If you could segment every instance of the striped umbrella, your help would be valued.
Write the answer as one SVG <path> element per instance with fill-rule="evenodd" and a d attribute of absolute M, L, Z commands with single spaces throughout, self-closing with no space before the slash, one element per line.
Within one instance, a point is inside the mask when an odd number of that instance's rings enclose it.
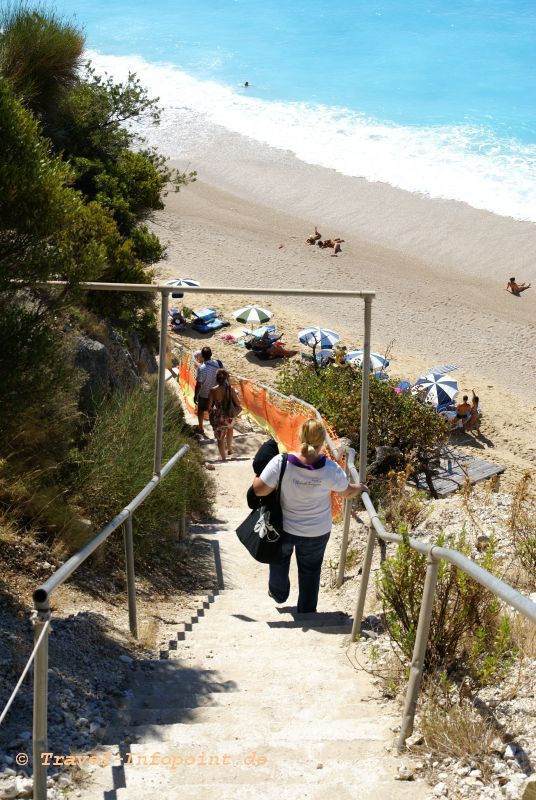
<path fill-rule="evenodd" d="M 422 395 L 426 402 L 430 403 L 435 406 L 445 405 L 451 402 L 458 392 L 458 385 L 456 381 L 447 375 L 440 376 L 430 372 L 428 375 L 423 376 L 419 384 L 415 387 Z"/>
<path fill-rule="evenodd" d="M 298 335 L 299 341 L 303 344 L 313 348 L 319 347 L 322 349 L 330 349 L 340 341 L 339 335 L 332 331 L 318 326 L 311 326 L 300 331 Z"/>
<path fill-rule="evenodd" d="M 236 310 L 233 314 L 234 318 L 239 322 L 246 324 L 263 324 L 269 321 L 273 315 L 272 311 L 256 306 L 247 306 Z"/>
<path fill-rule="evenodd" d="M 166 282 L 166 285 L 176 287 L 199 287 L 200 283 L 192 279 L 184 278 L 180 278 L 178 279 L 173 279 Z"/>
<path fill-rule="evenodd" d="M 193 279 L 183 278 L 173 279 L 166 282 L 166 285 L 171 286 L 175 288 L 192 287 L 197 287 L 201 284 Z M 172 297 L 180 299 L 184 297 L 184 293 L 175 291 L 176 292 L 172 292 Z"/>
<path fill-rule="evenodd" d="M 375 372 L 385 369 L 389 365 L 389 361 L 377 353 L 371 352 L 370 355 L 370 366 L 372 371 Z M 344 360 L 362 367 L 364 355 L 364 349 L 356 349 L 347 353 Z"/>

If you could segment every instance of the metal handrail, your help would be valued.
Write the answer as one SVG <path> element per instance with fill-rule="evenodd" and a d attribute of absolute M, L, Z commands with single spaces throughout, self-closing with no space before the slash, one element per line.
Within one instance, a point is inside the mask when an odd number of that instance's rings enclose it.
<path fill-rule="evenodd" d="M 158 471 L 139 493 L 88 543 L 70 558 L 43 584 L 35 590 L 33 596 L 35 608 L 34 627 L 34 648 L 35 658 L 34 681 L 33 734 L 33 775 L 34 783 L 33 794 L 34 800 L 46 800 L 47 790 L 47 765 L 42 762 L 42 754 L 47 751 L 47 707 L 48 685 L 48 636 L 51 618 L 50 601 L 52 593 L 70 577 L 92 553 L 100 547 L 119 526 L 123 525 L 127 582 L 129 625 L 132 636 L 137 639 L 137 620 L 132 519 L 135 511 L 190 448 L 189 444 L 182 446 L 162 468 L 160 468 L 161 447 L 162 439 L 160 430 L 160 453 L 158 453 L 158 436 L 156 447 L 158 462 Z M 158 404 L 159 409 L 164 405 L 161 400 Z"/>
<path fill-rule="evenodd" d="M 387 532 L 381 521 L 369 495 L 364 493 L 361 500 L 369 516 L 369 531 L 362 569 L 361 579 L 351 635 L 351 643 L 360 634 L 374 546 L 377 538 L 386 542 L 405 543 L 427 557 L 427 570 L 412 659 L 409 679 L 397 748 L 399 752 L 403 749 L 406 739 L 412 734 L 419 690 L 423 672 L 425 655 L 429 632 L 439 565 L 442 560 L 455 566 L 536 624 L 536 604 L 508 584 L 495 576 L 458 551 L 422 542 L 413 538 Z M 347 468 L 351 479 L 356 483 L 360 483 L 360 476 L 355 466 L 355 449 L 347 448 Z M 351 503 L 347 503 L 345 511 L 344 529 L 348 531 L 351 515 Z M 343 537 L 340 562 L 343 566 L 343 575 L 346 555 L 346 545 Z"/>

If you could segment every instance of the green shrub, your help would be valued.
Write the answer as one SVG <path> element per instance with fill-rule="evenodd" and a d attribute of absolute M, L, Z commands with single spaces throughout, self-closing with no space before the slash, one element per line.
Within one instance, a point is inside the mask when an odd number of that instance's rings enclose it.
<path fill-rule="evenodd" d="M 516 557 L 523 569 L 526 583 L 532 592 L 536 587 L 536 528 L 534 499 L 530 491 L 534 476 L 528 471 L 522 477 L 513 491 L 508 526 L 511 532 L 515 547 Z"/>
<path fill-rule="evenodd" d="M 101 408 L 85 449 L 79 454 L 78 475 L 76 486 L 79 505 L 97 529 L 103 526 L 131 501 L 152 477 L 153 471 L 156 395 L 156 381 L 151 381 L 148 387 L 140 387 L 127 395 L 117 394 Z M 211 485 L 202 463 L 200 452 L 194 440 L 188 437 L 180 404 L 176 395 L 168 389 L 165 401 L 163 447 L 163 464 L 184 444 L 190 444 L 190 450 L 168 474 L 134 514 L 134 529 L 137 542 L 137 552 L 155 549 L 154 537 L 161 542 L 170 528 L 168 524 L 178 519 L 183 513 L 201 515 L 209 511 Z"/>
<path fill-rule="evenodd" d="M 368 454 L 369 464 L 375 453 L 376 446 L 384 445 L 400 448 L 405 464 L 418 473 L 431 468 L 431 463 L 448 436 L 445 421 L 430 407 L 425 405 L 417 398 L 405 393 L 397 394 L 391 381 L 382 381 L 372 376 L 370 383 L 368 438 Z M 287 364 L 278 382 L 278 388 L 286 394 L 298 397 L 315 406 L 340 436 L 348 437 L 352 445 L 358 452 L 359 446 L 360 411 L 362 377 L 360 368 L 330 366 L 317 371 L 311 369 L 305 364 Z"/>
<path fill-rule="evenodd" d="M 508 618 L 500 613 L 500 604 L 495 596 L 452 565 L 442 561 L 439 568 L 424 669 L 429 675 L 445 669 L 448 675 L 455 673 L 467 676 L 478 685 L 484 685 L 506 674 L 512 663 L 514 651 Z M 399 653 L 406 659 L 411 659 L 415 638 L 426 572 L 426 557 L 414 550 L 405 541 L 398 546 L 396 554 L 383 562 L 378 582 L 379 595 L 382 602 L 388 634 Z M 435 543 L 468 554 L 470 550 L 463 533 L 459 537 L 439 538 Z M 493 573 L 496 567 L 492 541 L 481 561 L 482 567 Z"/>

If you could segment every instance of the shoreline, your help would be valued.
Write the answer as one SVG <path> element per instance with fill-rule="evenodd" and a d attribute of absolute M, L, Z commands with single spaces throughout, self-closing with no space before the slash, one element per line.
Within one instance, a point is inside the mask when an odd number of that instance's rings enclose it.
<path fill-rule="evenodd" d="M 367 244 L 404 254 L 442 272 L 448 270 L 474 277 L 475 285 L 486 279 L 504 285 L 511 274 L 526 282 L 536 281 L 536 223 L 518 220 L 473 207 L 462 201 L 436 198 L 402 189 L 386 183 L 373 182 L 302 161 L 289 150 L 278 149 L 212 124 L 208 136 L 189 136 L 187 130 L 180 145 L 189 158 L 172 158 L 171 163 L 183 169 L 195 168 L 204 182 L 248 201 L 266 206 L 276 211 L 293 214 L 306 220 L 320 220 L 323 224 L 351 235 L 354 241 L 363 245 L 365 252 Z"/>
<path fill-rule="evenodd" d="M 224 188 L 225 175 L 210 183 L 205 178 L 213 175 L 204 163 L 193 163 L 203 178 L 176 194 L 168 194 L 165 210 L 156 214 L 151 227 L 168 246 L 168 258 L 157 266 L 157 278 L 193 277 L 205 285 L 258 286 L 373 289 L 378 293 L 373 305 L 372 349 L 382 354 L 391 343 L 391 374 L 413 380 L 426 369 L 440 363 L 456 363 L 460 368 L 455 374 L 462 395 L 476 389 L 484 412 L 483 431 L 488 442 L 475 442 L 470 450 L 476 455 L 507 465 L 515 475 L 536 467 L 536 371 L 532 365 L 536 342 L 536 296 L 527 291 L 520 299 L 506 294 L 501 282 L 484 281 L 473 274 L 448 270 L 401 249 L 388 248 L 356 235 L 351 228 L 333 227 L 330 214 L 338 199 L 329 193 L 314 200 L 326 206 L 326 213 L 308 217 L 259 203 L 252 196 L 259 192 L 256 184 L 247 184 L 248 168 L 233 180 L 243 179 L 241 193 L 231 193 Z M 342 342 L 355 347 L 362 345 L 362 306 L 346 301 L 338 306 L 334 299 L 311 299 L 307 303 L 279 297 L 264 297 L 258 302 L 274 310 L 274 321 L 290 346 L 296 344 L 298 330 L 308 324 L 321 324 L 340 333 Z M 234 372 L 273 384 L 277 371 L 272 362 L 249 362 L 243 348 L 225 344 L 217 335 L 204 339 Z M 346 239 L 338 258 L 304 243 L 316 223 L 323 234 Z M 226 296 L 217 299 L 207 295 L 196 298 L 195 306 L 211 302 L 227 316 L 233 326 L 231 311 L 246 303 L 249 298 Z M 264 176 L 270 192 L 278 178 L 269 172 Z M 195 347 L 190 336 L 183 336 L 185 345 Z M 516 222 L 503 220 L 510 229 Z"/>

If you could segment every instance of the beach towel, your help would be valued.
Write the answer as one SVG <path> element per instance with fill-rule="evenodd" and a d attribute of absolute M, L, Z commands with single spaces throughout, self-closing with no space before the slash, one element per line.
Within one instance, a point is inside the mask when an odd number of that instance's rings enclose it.
<path fill-rule="evenodd" d="M 208 322 L 218 316 L 218 311 L 214 308 L 210 307 L 207 307 L 192 311 L 192 315 L 194 319 L 193 323 L 197 321 L 204 322 Z"/>
<path fill-rule="evenodd" d="M 229 322 L 218 319 L 212 319 L 207 322 L 192 322 L 192 327 L 197 331 L 203 333 L 209 333 L 218 330 L 223 327 L 229 326 Z"/>

